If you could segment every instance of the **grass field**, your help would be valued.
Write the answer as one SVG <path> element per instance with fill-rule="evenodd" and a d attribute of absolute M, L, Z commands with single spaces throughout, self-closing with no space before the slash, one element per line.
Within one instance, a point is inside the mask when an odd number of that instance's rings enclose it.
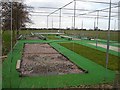
<path fill-rule="evenodd" d="M 58 38 L 54 35 L 47 35 L 47 37 L 46 35 L 47 39 L 52 40 L 59 40 L 59 38 Z"/>
<path fill-rule="evenodd" d="M 58 43 L 61 45 L 75 52 L 80 55 L 93 61 L 96 63 L 97 63 L 105 67 L 106 59 L 105 61 L 106 55 L 106 53 L 95 49 L 93 49 L 89 47 L 74 43 Z M 112 70 L 117 70 L 118 72 L 118 66 L 120 57 L 115 56 L 111 54 L 109 54 L 109 59 L 108 68 Z"/>
<path fill-rule="evenodd" d="M 4 33 L 2 35 L 3 47 L 2 51 L 4 56 L 6 54 L 10 51 L 10 43 L 11 39 L 10 38 L 11 36 L 10 31 L 4 31 Z M 65 32 L 65 34 L 71 35 L 82 36 L 86 36 L 95 37 L 96 35 L 96 31 L 82 31 L 74 30 L 76 31 L 70 30 L 64 30 L 66 31 L 62 31 L 60 32 Z M 30 34 L 32 32 L 57 32 L 57 30 L 24 30 L 20 31 L 20 34 L 25 34 L 23 35 L 27 34 Z M 114 40 L 115 41 L 120 42 L 120 36 L 119 38 L 120 32 L 111 32 L 110 36 L 110 40 Z M 98 38 L 101 39 L 106 39 L 107 37 L 107 32 L 103 31 L 100 31 L 98 32 L 99 34 Z M 47 38 L 56 40 L 59 38 L 52 37 L 54 36 L 50 36 Z"/>
<path fill-rule="evenodd" d="M 83 36 L 96 37 L 96 33 L 98 33 L 98 38 L 101 39 L 105 39 L 106 41 L 107 37 L 107 31 L 97 31 L 99 32 L 93 31 L 81 31 L 75 30 L 77 31 L 71 30 L 66 30 L 65 33 L 69 35 L 79 36 Z M 120 38 L 119 35 L 120 37 L 120 32 L 112 32 L 111 30 L 110 35 L 110 40 L 115 41 L 116 41 L 120 42 Z"/>
<path fill-rule="evenodd" d="M 2 36 L 2 53 L 3 55 L 7 54 L 10 50 L 11 44 L 11 35 L 9 31 L 5 31 Z"/>
<path fill-rule="evenodd" d="M 97 31 L 99 32 L 93 31 L 86 31 L 74 30 L 76 31 L 72 30 L 63 30 L 65 31 L 61 30 L 60 32 L 63 32 L 68 35 L 82 36 L 96 37 L 96 33 L 98 33 L 98 38 L 101 39 L 105 39 L 106 41 L 107 37 L 107 31 Z M 47 32 L 45 33 L 50 32 L 57 32 L 57 30 L 24 30 L 19 32 L 21 33 L 19 34 L 30 34 L 30 32 Z M 119 38 L 120 32 L 115 32 L 111 31 L 110 34 L 110 40 L 116 41 L 120 42 L 120 36 Z"/>
<path fill-rule="evenodd" d="M 98 33 L 98 38 L 101 39 L 105 39 L 106 41 L 107 37 L 107 31 L 97 31 L 99 32 L 93 31 L 86 31 L 74 30 L 76 31 L 72 30 L 62 30 L 59 32 L 63 32 L 68 35 L 82 36 L 96 37 L 96 33 Z M 30 34 L 30 32 L 57 32 L 57 30 L 24 30 L 19 32 L 22 34 Z M 110 34 L 110 40 L 116 41 L 120 42 L 120 38 L 119 35 L 120 37 L 120 32 L 115 32 L 111 31 Z"/>
<path fill-rule="evenodd" d="M 4 55 L 8 54 L 9 51 L 10 53 L 11 45 L 11 31 L 4 31 L 2 34 L 2 54 Z M 15 35 L 12 36 L 13 42 L 12 40 L 13 45 L 12 48 L 14 46 L 16 42 L 15 37 Z"/>

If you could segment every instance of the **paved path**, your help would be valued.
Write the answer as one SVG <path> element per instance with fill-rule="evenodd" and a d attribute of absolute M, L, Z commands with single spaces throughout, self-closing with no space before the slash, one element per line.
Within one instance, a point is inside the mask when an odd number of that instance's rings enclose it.
<path fill-rule="evenodd" d="M 120 48 L 112 46 L 110 46 L 109 49 L 117 52 L 120 52 Z M 107 45 L 102 44 L 98 44 L 98 46 L 103 48 L 107 48 Z M 95 46 L 96 46 L 96 43 L 88 43 Z"/>

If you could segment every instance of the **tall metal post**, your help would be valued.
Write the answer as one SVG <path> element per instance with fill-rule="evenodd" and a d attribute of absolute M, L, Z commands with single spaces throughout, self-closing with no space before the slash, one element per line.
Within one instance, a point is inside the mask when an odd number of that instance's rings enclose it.
<path fill-rule="evenodd" d="M 120 30 L 120 0 L 118 3 L 118 30 Z"/>
<path fill-rule="evenodd" d="M 95 31 L 96 23 L 96 17 L 94 20 L 94 29 Z"/>
<path fill-rule="evenodd" d="M 74 27 L 73 25 L 74 29 L 72 30 L 75 30 L 76 24 L 76 0 L 74 0 L 74 17 L 73 21 L 74 19 L 73 23 L 74 21 Z M 74 49 L 74 42 L 73 44 L 73 51 Z"/>
<path fill-rule="evenodd" d="M 114 32 L 116 29 L 116 20 L 114 20 Z"/>
<path fill-rule="evenodd" d="M 107 71 L 109 58 L 109 46 L 110 34 L 110 30 L 111 18 L 111 0 L 110 0 L 109 11 L 109 17 L 108 26 L 107 39 L 107 44 L 106 57 L 106 79 L 107 77 Z"/>
<path fill-rule="evenodd" d="M 82 30 L 81 29 L 82 37 L 84 37 L 83 25 L 83 19 L 82 22 L 81 28 Z"/>
<path fill-rule="evenodd" d="M 98 29 L 100 28 L 98 28 L 99 16 L 99 11 L 97 11 L 97 22 L 96 35 L 96 49 L 98 46 Z"/>
<path fill-rule="evenodd" d="M 1 20 L 1 23 L 0 23 L 0 30 L 1 30 L 0 34 L 1 33 L 1 36 L 2 36 L 2 2 L 1 2 L 1 6 L 0 6 L 1 12 L 0 12 L 1 13 L 0 20 Z M 2 38 L 2 37 L 1 38 Z"/>
<path fill-rule="evenodd" d="M 73 29 L 73 15 L 72 18 L 72 28 L 70 29 Z"/>
<path fill-rule="evenodd" d="M 12 25 L 13 21 L 12 23 L 12 2 L 13 4 L 12 0 L 11 1 L 11 55 L 12 53 L 13 40 L 13 36 Z M 11 61 L 12 63 L 12 60 Z"/>
<path fill-rule="evenodd" d="M 13 49 L 13 31 L 12 28 L 13 30 L 12 25 L 13 22 L 12 19 L 13 21 L 12 16 L 13 18 L 12 13 L 12 7 L 13 3 L 12 5 L 13 1 L 12 0 L 10 1 L 11 5 L 11 64 L 12 62 L 13 55 L 12 57 L 13 50 L 12 47 Z M 10 78 L 10 88 L 11 86 L 12 80 Z M 11 71 L 12 64 L 10 67 L 10 73 Z"/>
<path fill-rule="evenodd" d="M 114 38 L 115 40 L 115 36 L 116 32 L 115 33 L 116 27 L 116 19 L 114 22 Z"/>
<path fill-rule="evenodd" d="M 59 28 L 58 33 L 60 31 L 61 27 L 61 9 L 60 7 L 59 19 Z"/>
<path fill-rule="evenodd" d="M 83 30 L 83 21 L 82 19 L 81 29 Z"/>
<path fill-rule="evenodd" d="M 1 1 L 0 11 L 1 9 L 0 14 L 1 12 L 0 21 L 1 21 L 0 26 L 0 31 L 1 29 L 0 36 L 0 56 L 1 58 L 2 54 L 2 3 Z M 0 88 L 2 90 L 2 59 L 0 58 Z"/>
<path fill-rule="evenodd" d="M 48 28 L 48 15 L 47 17 L 47 30 Z"/>
<path fill-rule="evenodd" d="M 74 0 L 74 29 L 75 31 L 76 23 L 76 0 Z"/>
<path fill-rule="evenodd" d="M 53 17 L 52 19 L 52 30 L 53 28 Z"/>

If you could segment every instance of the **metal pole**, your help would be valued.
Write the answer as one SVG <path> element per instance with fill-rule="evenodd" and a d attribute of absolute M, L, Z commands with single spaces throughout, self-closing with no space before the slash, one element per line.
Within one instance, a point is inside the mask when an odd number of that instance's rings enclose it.
<path fill-rule="evenodd" d="M 116 27 L 116 19 L 114 22 L 114 40 L 115 38 L 115 37 L 116 33 L 115 35 L 116 31 L 115 33 Z"/>
<path fill-rule="evenodd" d="M 83 19 L 82 22 L 81 29 L 82 37 L 84 37 L 85 36 L 83 28 Z"/>
<path fill-rule="evenodd" d="M 98 46 L 98 29 L 100 28 L 98 28 L 99 16 L 99 11 L 97 11 L 97 22 L 96 35 L 96 49 Z"/>
<path fill-rule="evenodd" d="M 59 28 L 58 33 L 60 31 L 61 27 L 61 9 L 60 7 L 59 19 Z"/>
<path fill-rule="evenodd" d="M 59 8 L 53 12 L 48 15 L 49 16 L 54 13 L 60 10 L 61 9 L 62 9 L 67 6 L 71 4 L 73 1 L 71 1 L 71 2 L 67 4 L 60 8 Z"/>
<path fill-rule="evenodd" d="M 11 2 L 11 62 L 12 64 L 12 59 L 13 55 L 12 57 L 13 49 L 12 51 L 13 41 L 13 31 L 12 28 L 13 30 L 12 25 L 13 21 L 12 20 L 12 16 L 13 18 L 12 13 L 12 2 L 13 4 L 12 0 L 11 0 L 10 4 Z M 10 78 L 10 88 L 11 86 L 12 80 Z M 11 71 L 12 66 L 10 64 L 10 73 Z"/>
<path fill-rule="evenodd" d="M 1 6 L 0 7 L 1 11 L 1 15 L 0 20 L 1 18 L 1 24 L 0 22 L 1 26 L 0 24 L 1 36 L 2 36 L 2 3 L 1 1 Z M 2 37 L 0 38 L 2 39 Z"/>
<path fill-rule="evenodd" d="M 120 0 L 118 3 L 119 8 L 118 6 L 118 22 L 117 20 L 118 24 L 118 30 L 120 30 Z M 120 85 L 120 76 L 119 78 L 120 74 L 120 64 L 119 64 L 118 68 L 119 66 L 118 72 L 118 76 L 117 81 L 118 79 L 118 85 Z M 120 61 L 118 62 L 120 63 Z M 118 42 L 119 42 L 119 41 L 118 40 Z"/>
<path fill-rule="evenodd" d="M 73 15 L 72 17 L 72 30 L 73 28 Z"/>
<path fill-rule="evenodd" d="M 0 21 L 1 21 L 0 26 L 0 31 L 1 29 L 0 36 L 0 58 L 2 55 L 2 3 L 1 1 L 1 6 L 0 7 L 1 11 L 0 14 L 1 12 Z M 2 59 L 0 59 L 0 81 L 1 85 L 0 83 L 0 89 L 2 90 Z"/>
<path fill-rule="evenodd" d="M 75 30 L 76 25 L 75 21 L 76 23 L 76 0 L 74 0 L 74 29 L 72 30 Z M 74 42 L 73 44 L 73 51 L 74 49 Z M 74 33 L 73 32 L 73 34 L 74 34 Z"/>
<path fill-rule="evenodd" d="M 47 17 L 47 30 L 48 28 L 48 15 Z"/>
<path fill-rule="evenodd" d="M 53 17 L 52 19 L 52 30 L 53 28 Z"/>
<path fill-rule="evenodd" d="M 13 36 L 12 38 L 13 35 L 12 26 L 13 21 L 12 23 L 12 0 L 11 2 L 11 55 L 12 53 L 13 40 Z M 11 61 L 12 63 L 12 60 Z"/>
<path fill-rule="evenodd" d="M 116 19 L 114 22 L 114 32 L 116 29 Z"/>
<path fill-rule="evenodd" d="M 95 32 L 96 24 L 96 18 L 95 16 L 94 23 L 94 29 L 93 29 Z M 94 35 L 94 37 L 95 37 L 95 36 Z"/>
<path fill-rule="evenodd" d="M 106 78 L 107 76 L 107 71 L 109 58 L 109 46 L 110 34 L 110 30 L 111 18 L 111 0 L 110 0 L 109 11 L 109 16 L 108 27 L 107 40 L 107 44 L 106 57 Z"/>
<path fill-rule="evenodd" d="M 96 17 L 94 20 L 94 29 L 95 31 L 96 23 Z"/>
<path fill-rule="evenodd" d="M 76 16 L 75 18 L 76 14 L 76 0 L 74 0 L 74 29 L 75 31 L 76 23 Z"/>
<path fill-rule="evenodd" d="M 83 19 L 82 22 L 81 28 L 83 31 Z"/>

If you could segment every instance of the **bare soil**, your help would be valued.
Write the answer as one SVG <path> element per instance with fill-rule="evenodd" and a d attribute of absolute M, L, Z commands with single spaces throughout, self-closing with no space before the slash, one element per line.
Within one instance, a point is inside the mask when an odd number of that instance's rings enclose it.
<path fill-rule="evenodd" d="M 78 73 L 82 73 L 84 72 L 80 69 L 74 64 L 65 57 L 58 52 L 54 49 L 48 44 L 25 44 L 23 55 L 21 66 L 21 72 L 22 76 L 32 76 L 47 75 L 58 75 L 63 74 Z"/>
<path fill-rule="evenodd" d="M 31 36 L 25 38 L 28 40 L 38 40 L 40 39 L 36 36 L 29 37 Z"/>

